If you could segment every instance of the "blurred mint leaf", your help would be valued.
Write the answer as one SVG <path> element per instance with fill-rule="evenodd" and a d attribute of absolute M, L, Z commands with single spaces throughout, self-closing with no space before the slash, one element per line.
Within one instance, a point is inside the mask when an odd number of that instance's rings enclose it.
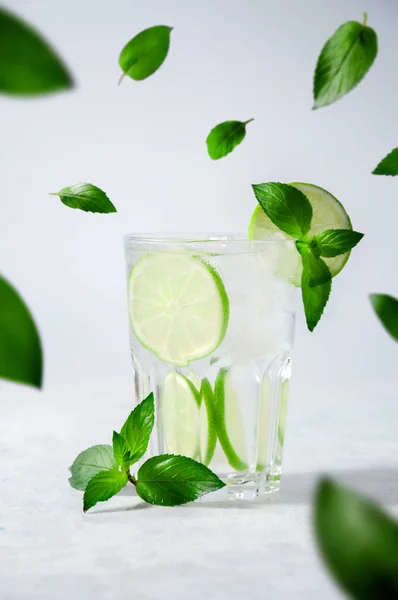
<path fill-rule="evenodd" d="M 92 478 L 99 473 L 103 471 L 113 470 L 118 468 L 118 464 L 115 458 L 112 447 L 108 445 L 95 445 L 85 450 L 78 455 L 70 469 L 72 474 L 68 481 L 72 487 L 78 490 L 84 491 Z"/>
<path fill-rule="evenodd" d="M 242 142 L 246 134 L 246 125 L 255 119 L 250 119 L 244 122 L 236 121 L 228 121 L 220 123 L 212 129 L 206 140 L 209 156 L 214 160 L 220 159 L 233 151 L 234 148 Z"/>
<path fill-rule="evenodd" d="M 117 469 L 114 469 L 101 472 L 96 475 L 88 482 L 83 499 L 83 509 L 85 513 L 87 511 L 99 502 L 106 501 L 118 493 L 128 482 L 128 474 Z"/>
<path fill-rule="evenodd" d="M 37 328 L 28 308 L 19 294 L 5 279 L 0 276 L 0 378 L 41 388 L 43 372 L 43 358 L 40 338 Z"/>
<path fill-rule="evenodd" d="M 312 332 L 318 323 L 322 315 L 329 298 L 331 290 L 331 274 L 325 262 L 321 259 L 317 259 L 308 248 L 301 252 L 303 267 L 301 282 L 302 294 L 302 298 L 305 312 L 307 327 Z M 328 276 L 329 278 L 323 283 L 314 286 L 316 280 L 322 281 L 322 278 Z M 323 266 L 324 264 L 328 272 L 327 274 Z"/>
<path fill-rule="evenodd" d="M 138 472 L 136 486 L 137 493 L 142 499 L 151 504 L 170 506 L 180 505 L 194 500 L 205 494 L 222 488 L 226 485 L 209 469 L 202 464 L 188 457 L 170 455 L 166 454 L 148 459 L 141 467 Z"/>
<path fill-rule="evenodd" d="M 379 163 L 372 173 L 372 174 L 376 175 L 397 176 L 398 174 L 398 148 L 395 148 Z"/>
<path fill-rule="evenodd" d="M 126 470 L 131 465 L 130 458 L 130 450 L 128 445 L 125 439 L 115 431 L 113 433 L 113 452 L 116 460 L 122 469 Z"/>
<path fill-rule="evenodd" d="M 351 597 L 359 600 L 398 599 L 398 522 L 386 514 L 372 502 L 326 478 L 319 483 L 315 496 L 314 517 L 316 539 L 323 559 L 338 583 Z"/>
<path fill-rule="evenodd" d="M 122 428 L 120 434 L 125 440 L 130 451 L 130 465 L 138 461 L 146 451 L 154 424 L 154 397 L 152 392 L 139 404 L 136 407 L 130 414 Z"/>
<path fill-rule="evenodd" d="M 123 71 L 123 73 L 119 81 L 119 84 L 127 74 L 134 80 L 144 80 L 158 70 L 166 58 L 169 50 L 170 40 L 170 34 L 173 28 L 162 25 L 149 28 L 140 32 L 125 45 L 120 54 L 119 59 L 119 64 Z"/>
<path fill-rule="evenodd" d="M 4 8 L 0 8 L 0 93 L 15 95 L 40 95 L 71 88 L 73 84 L 71 75 L 57 54 L 38 32 L 21 19 Z"/>
<path fill-rule="evenodd" d="M 50 194 L 51 195 L 59 196 L 63 204 L 72 208 L 94 213 L 112 213 L 117 212 L 115 207 L 111 202 L 105 192 L 94 185 L 87 183 L 82 183 L 64 188 L 58 192 Z"/>
<path fill-rule="evenodd" d="M 314 253 L 324 257 L 334 257 L 345 253 L 349 251 L 358 244 L 360 240 L 364 237 L 364 234 L 350 230 L 338 229 L 329 229 L 313 236 L 310 246 Z"/>
<path fill-rule="evenodd" d="M 349 92 L 362 80 L 372 65 L 376 57 L 378 48 L 377 36 L 374 30 L 366 26 L 367 16 L 365 12 L 363 24 L 353 21 L 347 22 L 339 27 L 335 33 L 328 39 L 322 50 L 317 63 L 314 79 L 314 109 L 332 104 Z"/>
<path fill-rule="evenodd" d="M 296 239 L 306 235 L 311 227 L 312 213 L 312 207 L 307 197 L 299 190 L 291 185 L 271 182 L 270 183 L 256 184 L 252 186 L 257 200 L 266 214 L 273 223 L 286 234 Z"/>
<path fill-rule="evenodd" d="M 371 294 L 370 298 L 373 308 L 387 332 L 392 336 L 395 341 L 398 341 L 398 300 L 390 295 L 382 294 Z"/>

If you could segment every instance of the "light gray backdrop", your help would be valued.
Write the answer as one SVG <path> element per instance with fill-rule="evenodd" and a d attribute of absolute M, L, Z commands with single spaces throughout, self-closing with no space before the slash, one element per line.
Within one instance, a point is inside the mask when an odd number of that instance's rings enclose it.
<path fill-rule="evenodd" d="M 398 75 L 396 67 L 398 10 L 396 0 L 367 0 L 366 6 L 358 0 L 207 0 L 95 1 L 9 0 L 3 3 L 38 27 L 59 50 L 77 79 L 75 91 L 38 100 L 17 100 L 0 96 L 0 270 L 22 292 L 37 319 L 44 343 L 46 362 L 45 385 L 127 386 L 130 378 L 122 235 L 127 232 L 166 231 L 244 232 L 255 204 L 250 184 L 269 180 L 314 182 L 331 190 L 345 205 L 356 229 L 367 234 L 343 273 L 336 280 L 326 315 L 313 335 L 306 331 L 301 308 L 297 328 L 294 377 L 297 386 L 344 384 L 349 387 L 397 383 L 397 348 L 381 328 L 371 310 L 367 296 L 371 290 L 398 294 L 397 255 L 398 179 L 370 176 L 377 162 L 398 143 L 397 115 Z M 334 105 L 312 113 L 312 76 L 317 57 L 325 40 L 346 20 L 360 19 L 366 7 L 370 24 L 379 34 L 379 55 L 368 76 L 356 90 Z M 160 71 L 143 83 L 125 80 L 119 88 L 118 54 L 123 45 L 140 30 L 158 23 L 174 26 L 169 56 Z M 102 187 L 120 211 L 115 215 L 94 215 L 68 209 L 47 193 L 84 180 Z M 251 119 L 246 140 L 231 156 L 214 163 L 206 154 L 205 138 L 214 124 L 227 119 Z"/>

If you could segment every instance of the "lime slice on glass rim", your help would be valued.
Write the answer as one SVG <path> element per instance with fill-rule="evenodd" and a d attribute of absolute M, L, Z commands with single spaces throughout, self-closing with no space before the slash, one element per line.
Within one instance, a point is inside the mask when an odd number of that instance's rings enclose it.
<path fill-rule="evenodd" d="M 128 286 L 129 296 L 129 309 L 131 324 L 138 341 L 162 360 L 175 366 L 187 366 L 191 361 L 206 357 L 214 351 L 224 339 L 229 319 L 229 303 L 227 293 L 220 277 L 213 267 L 198 257 L 189 255 L 163 252 L 144 255 L 131 270 Z"/>
<path fill-rule="evenodd" d="M 246 454 L 245 436 L 237 394 L 233 388 L 230 370 L 225 368 L 220 370 L 215 382 L 214 393 L 214 411 L 219 441 L 230 466 L 237 471 L 242 471 L 248 468 Z"/>
<path fill-rule="evenodd" d="M 310 231 L 307 236 L 311 236 L 327 229 L 352 229 L 351 221 L 343 206 L 334 196 L 324 189 L 312 184 L 296 182 L 290 184 L 304 193 L 312 205 L 313 213 Z M 249 239 L 256 240 L 261 240 L 275 234 L 280 238 L 292 239 L 273 224 L 259 204 L 253 212 L 249 227 Z M 277 274 L 281 277 L 289 279 L 295 286 L 300 286 L 302 269 L 300 256 L 293 246 L 284 250 L 280 259 Z M 340 272 L 348 260 L 350 252 L 331 258 L 323 258 L 327 264 L 333 277 Z"/>
<path fill-rule="evenodd" d="M 200 414 L 199 410 L 200 402 L 200 396 L 198 391 L 190 381 L 178 372 L 171 371 L 164 377 L 161 404 L 161 420 L 164 442 L 167 453 L 187 456 L 195 459 L 199 451 L 199 424 Z"/>
<path fill-rule="evenodd" d="M 199 445 L 199 458 L 200 462 L 207 466 L 210 464 L 213 458 L 217 442 L 217 431 L 214 412 L 214 393 L 211 385 L 208 379 L 206 378 L 202 380 L 200 392 L 200 399 L 201 403 L 200 408 L 200 422 Z"/>

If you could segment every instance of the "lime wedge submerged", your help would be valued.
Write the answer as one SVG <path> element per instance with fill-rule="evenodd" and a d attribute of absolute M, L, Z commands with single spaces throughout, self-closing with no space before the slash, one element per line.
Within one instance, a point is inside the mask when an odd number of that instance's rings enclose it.
<path fill-rule="evenodd" d="M 201 403 L 200 408 L 200 422 L 199 445 L 199 458 L 202 463 L 207 466 L 210 464 L 213 458 L 217 441 L 217 433 L 214 410 L 214 393 L 211 385 L 206 377 L 202 382 L 200 392 Z"/>

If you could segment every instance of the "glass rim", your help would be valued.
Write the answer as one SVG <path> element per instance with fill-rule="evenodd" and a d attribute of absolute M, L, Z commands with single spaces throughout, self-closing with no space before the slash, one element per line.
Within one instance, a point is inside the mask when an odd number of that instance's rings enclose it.
<path fill-rule="evenodd" d="M 261 240 L 257 239 L 252 240 L 243 234 L 208 234 L 194 233 L 190 234 L 170 233 L 153 233 L 149 234 L 143 233 L 137 234 L 125 234 L 123 238 L 125 245 L 159 245 L 172 246 L 178 244 L 188 245 L 197 244 L 202 244 L 243 245 L 252 244 L 257 246 L 273 244 L 291 244 L 296 241 L 292 238 L 285 237 L 275 238 L 273 234 L 266 238 Z"/>

